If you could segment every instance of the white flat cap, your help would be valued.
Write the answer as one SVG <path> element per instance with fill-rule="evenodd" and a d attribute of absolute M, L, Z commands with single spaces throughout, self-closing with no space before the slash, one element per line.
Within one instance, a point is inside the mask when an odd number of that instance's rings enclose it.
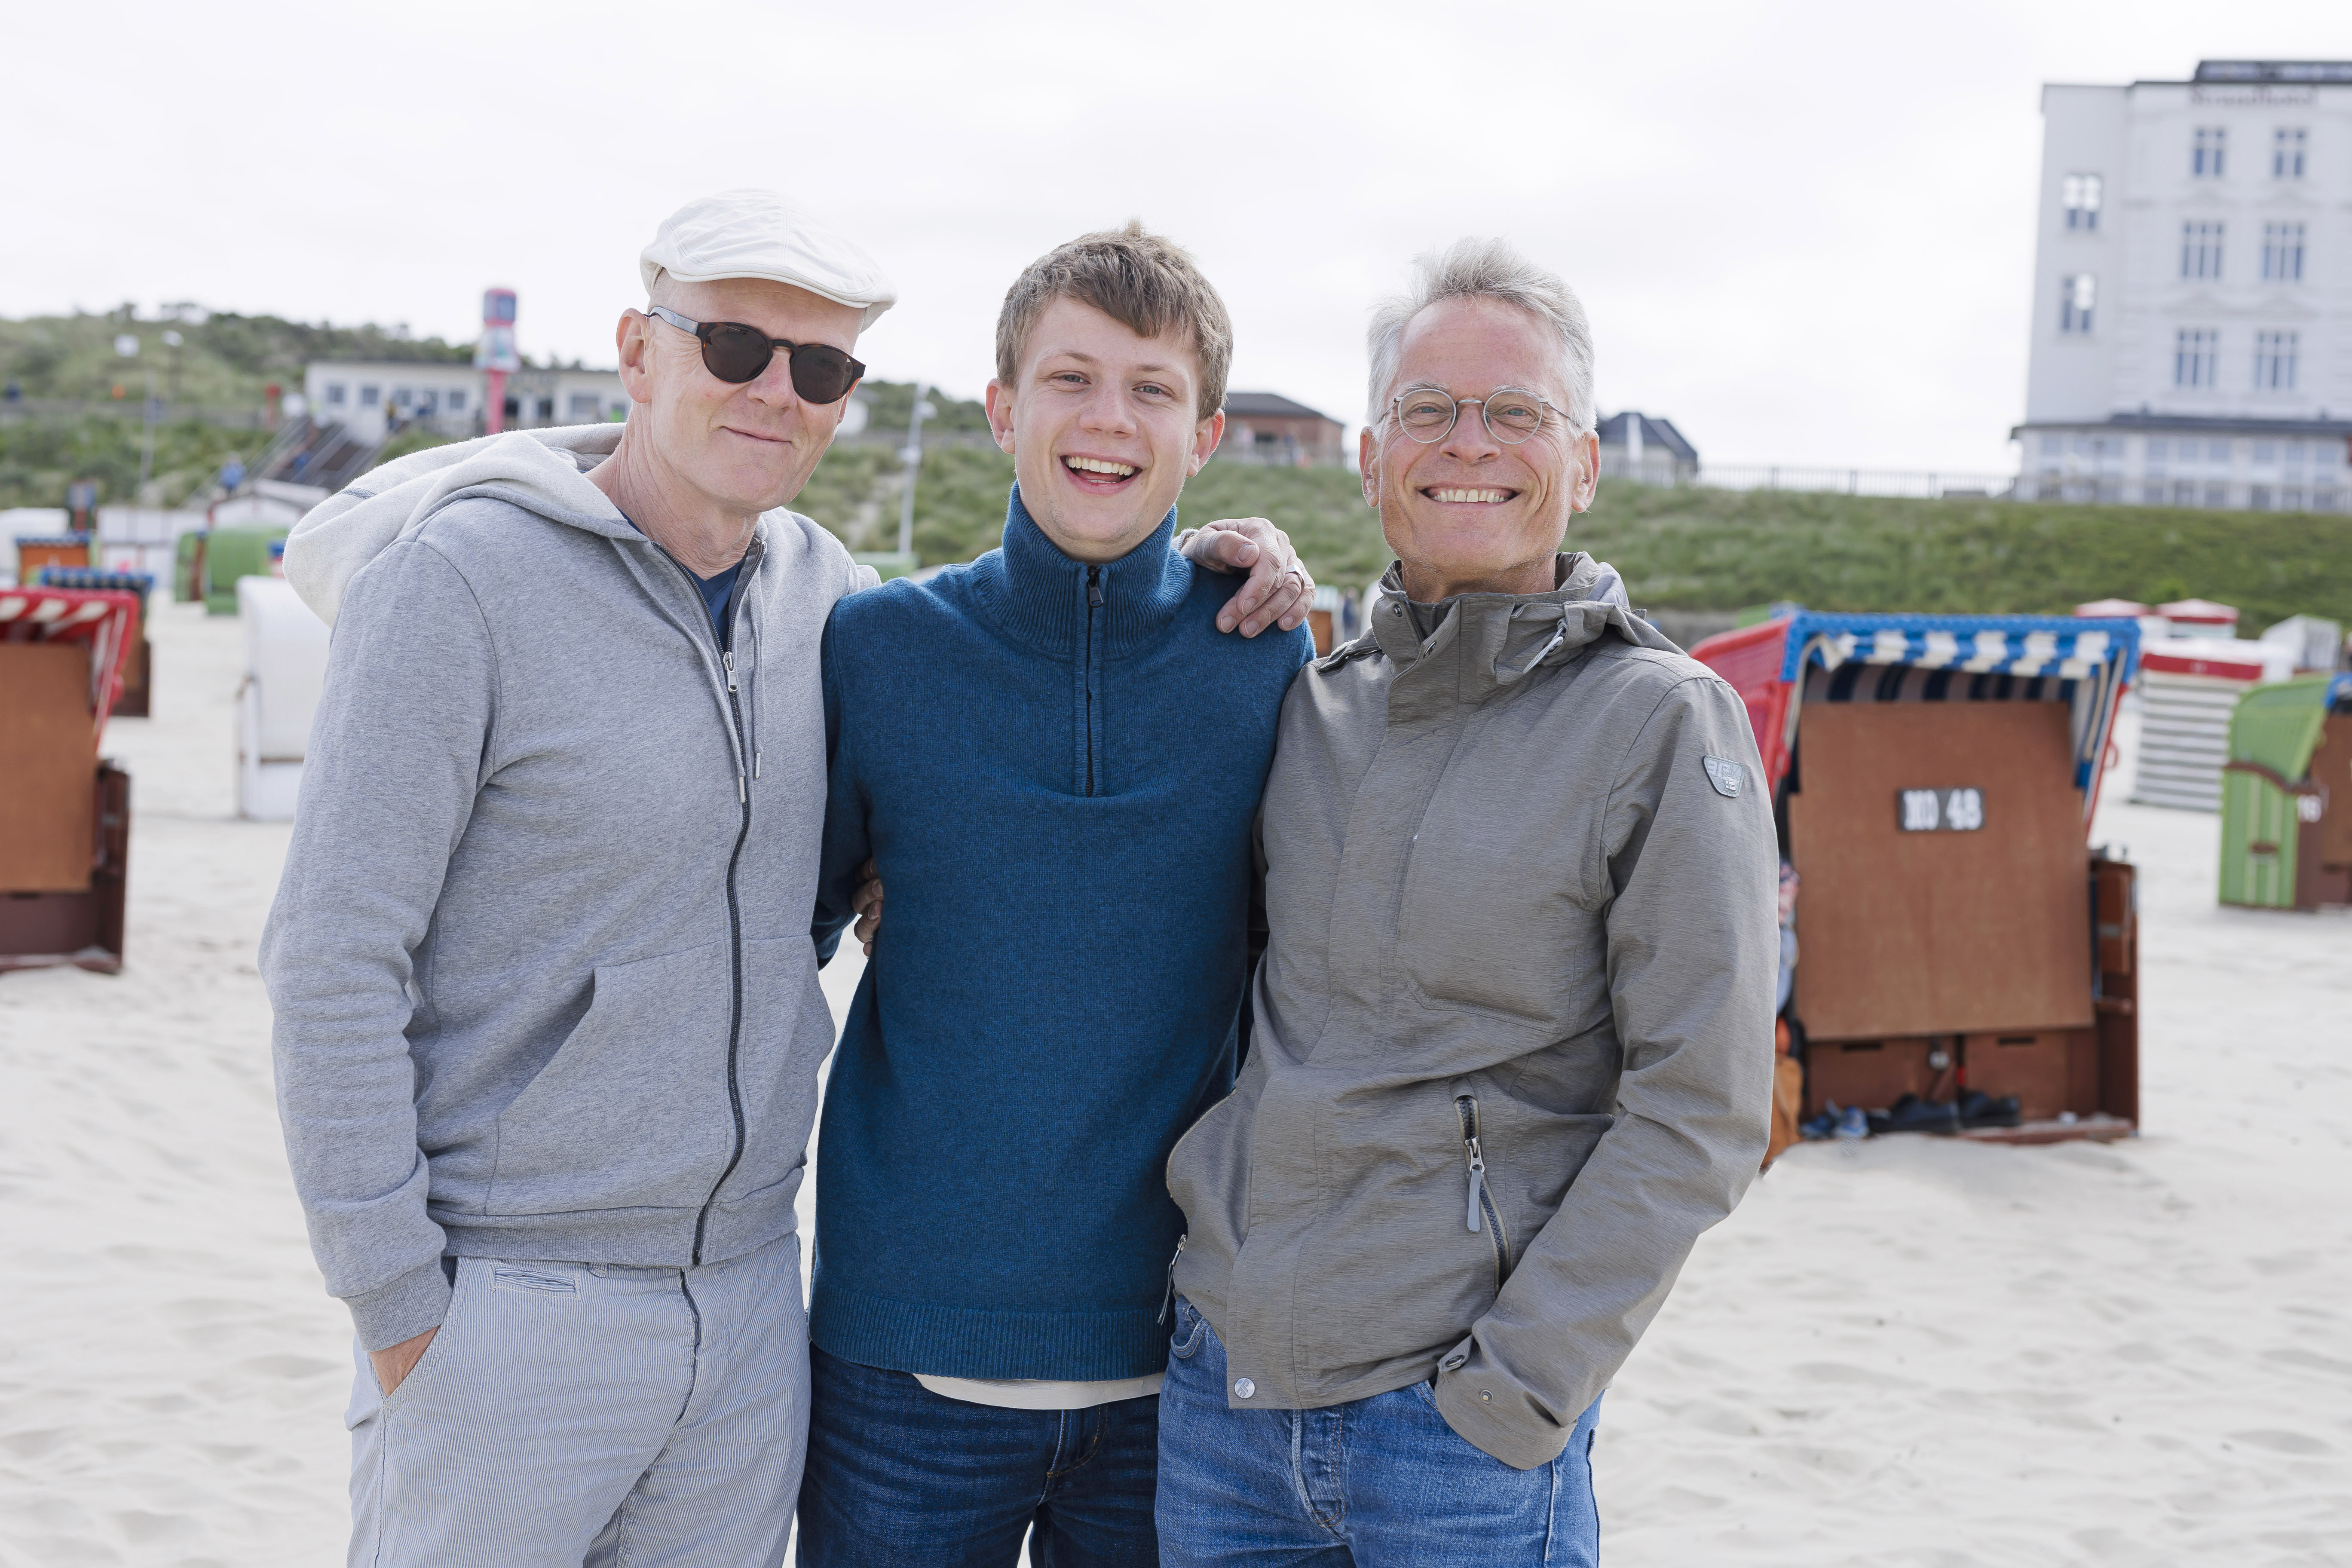
<path fill-rule="evenodd" d="M 863 310 L 861 332 L 896 301 L 896 289 L 866 251 L 772 190 L 744 188 L 718 193 L 689 203 L 665 219 L 641 255 L 641 277 L 649 294 L 664 271 L 687 283 L 750 277 L 778 281 Z"/>

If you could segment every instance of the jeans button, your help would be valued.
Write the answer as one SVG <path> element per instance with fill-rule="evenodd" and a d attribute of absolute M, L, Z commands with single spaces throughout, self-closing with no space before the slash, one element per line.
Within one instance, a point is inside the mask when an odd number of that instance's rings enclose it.
<path fill-rule="evenodd" d="M 1239 1398 L 1246 1400 L 1254 1396 L 1256 1388 L 1253 1379 L 1244 1377 L 1236 1380 L 1234 1385 L 1234 1391 Z"/>

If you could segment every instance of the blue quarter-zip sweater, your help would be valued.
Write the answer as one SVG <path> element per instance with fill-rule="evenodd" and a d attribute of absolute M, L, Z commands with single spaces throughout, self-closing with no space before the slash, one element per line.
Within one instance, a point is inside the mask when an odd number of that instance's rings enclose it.
<path fill-rule="evenodd" d="M 926 1375 L 1090 1381 L 1143 1375 L 1164 1368 L 1166 1336 L 1155 1320 L 1183 1218 L 1165 1190 L 1165 1163 L 1177 1138 L 1231 1086 L 1246 960 L 1253 826 L 1285 689 L 1312 652 L 1306 632 L 1221 635 L 1213 617 L 1243 579 L 1198 572 L 1170 547 L 1175 512 L 1128 556 L 1094 567 L 1063 555 L 1027 515 L 1015 488 L 1001 549 L 919 584 L 898 580 L 839 603 L 823 645 L 831 778 L 817 925 L 824 955 L 846 921 L 859 864 L 871 855 L 887 888 L 887 911 L 835 1060 L 821 1122 L 812 1340 L 833 1355 Z"/>

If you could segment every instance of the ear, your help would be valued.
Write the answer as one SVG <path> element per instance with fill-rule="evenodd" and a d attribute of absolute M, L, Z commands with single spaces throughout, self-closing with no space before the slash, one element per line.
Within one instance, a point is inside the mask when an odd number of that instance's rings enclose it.
<path fill-rule="evenodd" d="M 1377 452 L 1372 427 L 1366 425 L 1360 433 L 1360 474 L 1363 496 L 1367 505 L 1377 510 L 1379 506 L 1378 494 Z"/>
<path fill-rule="evenodd" d="M 1597 492 L 1599 464 L 1597 430 L 1582 437 L 1575 450 L 1580 471 L 1571 499 L 1572 510 L 1578 512 L 1589 510 Z"/>
<path fill-rule="evenodd" d="M 1225 416 L 1222 409 L 1199 424 L 1187 474 L 1188 478 L 1198 474 L 1219 445 L 1225 424 Z"/>
<path fill-rule="evenodd" d="M 1008 454 L 1013 454 L 1014 442 L 1013 414 L 1013 399 L 1009 391 L 997 379 L 992 379 L 986 385 L 983 397 L 985 411 L 992 432 L 1000 449 Z"/>
<path fill-rule="evenodd" d="M 638 310 L 625 310 L 616 326 L 615 339 L 620 374 L 625 390 L 635 403 L 650 404 L 653 400 L 652 376 L 648 364 L 651 318 Z"/>

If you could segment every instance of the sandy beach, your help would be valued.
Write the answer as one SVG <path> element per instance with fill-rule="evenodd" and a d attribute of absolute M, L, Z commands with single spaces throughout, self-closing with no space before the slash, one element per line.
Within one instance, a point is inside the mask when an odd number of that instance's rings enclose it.
<path fill-rule="evenodd" d="M 1607 1398 L 1596 1455 L 1607 1560 L 1617 1568 L 1706 1564 L 2295 1565 L 2352 1563 L 2352 920 L 2217 909 L 2215 817 L 2126 805 L 2128 758 L 2094 838 L 2127 847 L 2141 868 L 2144 1136 L 2109 1146 L 1997 1147 L 1915 1137 L 1796 1148 L 1700 1246 L 1670 1304 Z M 0 1358 L 0 1563 L 255 1568 L 340 1562 L 344 1533 L 350 1322 L 313 1269 L 278 1139 L 256 948 L 289 830 L 233 818 L 231 705 L 241 663 L 239 623 L 158 605 L 155 719 L 114 721 L 105 744 L 135 780 L 127 969 L 111 978 L 67 969 L 0 975 L 0 1196 L 9 1216 Z M 859 969 L 853 948 L 826 976 L 838 1012 Z"/>

